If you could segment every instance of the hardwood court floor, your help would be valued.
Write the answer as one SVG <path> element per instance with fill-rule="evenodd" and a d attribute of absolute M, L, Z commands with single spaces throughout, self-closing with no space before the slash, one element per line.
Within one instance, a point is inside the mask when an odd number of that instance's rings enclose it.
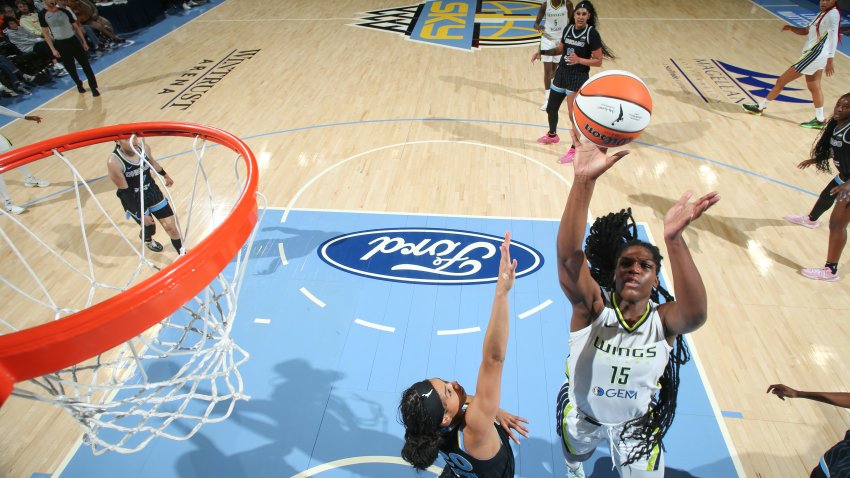
<path fill-rule="evenodd" d="M 541 218 L 559 218 L 572 178 L 571 168 L 555 162 L 568 146 L 540 146 L 534 139 L 545 132 L 546 116 L 537 108 L 542 100 L 540 65 L 528 63 L 534 46 L 463 51 L 406 40 L 403 35 L 351 26 L 363 12 L 402 6 L 407 2 L 350 0 L 340 2 L 229 0 L 98 75 L 103 96 L 96 100 L 71 90 L 45 105 L 42 127 L 17 121 L 2 131 L 20 145 L 73 130 L 125 122 L 171 120 L 211 124 L 245 138 L 261 160 L 261 186 L 271 205 L 326 209 Z M 645 80 L 653 92 L 654 118 L 630 155 L 600 181 L 590 211 L 596 215 L 630 206 L 656 239 L 662 237 L 662 215 L 684 190 L 720 191 L 723 200 L 685 233 L 708 290 L 711 317 L 692 338 L 720 410 L 739 413 L 742 418 L 723 419 L 746 476 L 803 477 L 850 426 L 848 412 L 807 401 L 781 401 L 765 394 L 768 384 L 780 382 L 805 390 L 850 391 L 850 378 L 839 372 L 850 359 L 846 344 L 850 331 L 850 280 L 821 284 L 801 277 L 796 270 L 824 263 L 827 228 L 808 230 L 781 220 L 785 214 L 807 212 L 829 177 L 793 167 L 806 156 L 816 134 L 796 125 L 812 117 L 811 105 L 773 102 L 766 117 L 748 116 L 737 103 L 746 95 L 725 80 L 721 63 L 777 76 L 798 56 L 803 37 L 778 32 L 783 22 L 748 0 L 693 2 L 597 0 L 601 34 L 618 58 L 605 61 L 604 68 L 629 70 Z M 48 407 L 12 398 L 0 412 L 0 476 L 22 477 L 56 471 L 79 432 L 70 419 Z M 225 61 L 235 53 L 254 52 L 194 97 L 175 97 L 182 78 L 213 62 Z M 835 58 L 836 75 L 823 81 L 827 112 L 846 90 L 847 56 Z M 72 202 L 62 197 L 38 202 L 28 213 L 43 221 L 60 222 Z M 24 189 L 12 174 L 9 191 L 21 202 L 38 199 L 45 191 Z M 93 178 L 103 174 L 101 159 L 82 169 Z M 52 178 L 48 163 L 32 165 L 37 174 Z M 349 162 L 322 176 L 323 170 L 350 157 Z M 298 129 L 298 134 L 267 134 Z M 489 150 L 464 144 L 485 143 Z M 806 90 L 790 94 L 807 99 Z M 516 161 L 515 153 L 534 161 Z M 845 255 L 841 271 L 850 271 Z M 561 120 L 562 139 L 569 137 Z M 696 83 L 702 97 L 684 77 Z"/>

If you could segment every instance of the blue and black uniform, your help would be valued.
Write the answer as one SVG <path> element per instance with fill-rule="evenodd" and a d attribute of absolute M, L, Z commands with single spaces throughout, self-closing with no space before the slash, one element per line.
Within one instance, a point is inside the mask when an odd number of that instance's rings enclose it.
<path fill-rule="evenodd" d="M 840 127 L 836 127 L 830 138 L 832 158 L 837 173 L 834 177 L 826 186 L 820 194 L 818 199 L 808 217 L 810 221 L 815 221 L 834 205 L 835 198 L 830 191 L 850 179 L 850 122 Z"/>
<path fill-rule="evenodd" d="M 582 30 L 577 30 L 574 24 L 570 24 L 563 32 L 562 41 L 564 48 L 564 52 L 555 74 L 550 89 L 550 95 L 546 110 L 548 115 L 550 134 L 556 134 L 560 107 L 567 95 L 574 94 L 589 78 L 590 67 L 582 64 L 567 64 L 568 57 L 574 53 L 581 58 L 588 59 L 592 58 L 592 52 L 602 48 L 602 40 L 597 30 L 592 25 L 586 25 Z"/>
<path fill-rule="evenodd" d="M 514 477 L 515 463 L 507 432 L 500 425 L 494 423 L 501 441 L 500 449 L 494 457 L 486 460 L 478 460 L 464 451 L 463 440 L 463 435 L 460 427 L 455 427 L 444 436 L 444 440 L 439 452 L 447 464 L 441 476 L 468 478 L 510 478 Z M 451 471 L 447 475 L 447 470 Z"/>
<path fill-rule="evenodd" d="M 118 145 L 111 154 L 121 163 L 123 173 L 128 185 L 128 189 L 119 189 L 116 194 L 119 198 L 128 216 L 133 218 L 137 223 L 141 223 L 141 216 L 151 214 L 160 219 L 173 216 L 173 211 L 152 177 L 150 163 L 140 159 L 135 162 L 128 158 Z M 144 200 L 144 213 L 142 213 L 142 195 Z M 142 189 L 144 191 L 143 195 L 139 193 Z"/>

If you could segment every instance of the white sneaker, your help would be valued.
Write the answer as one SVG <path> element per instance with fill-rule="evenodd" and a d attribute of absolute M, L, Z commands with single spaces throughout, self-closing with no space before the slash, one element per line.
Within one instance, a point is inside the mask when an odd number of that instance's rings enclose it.
<path fill-rule="evenodd" d="M 10 201 L 8 201 L 8 200 L 4 202 L 4 209 L 9 212 L 16 215 L 22 214 L 25 210 L 25 208 L 16 205 Z"/>
<path fill-rule="evenodd" d="M 586 476 L 583 469 L 583 465 L 581 463 L 578 468 L 575 470 L 570 470 L 568 466 L 567 469 L 567 478 L 586 478 Z"/>
<path fill-rule="evenodd" d="M 784 217 L 785 220 L 791 223 L 801 225 L 808 228 L 817 228 L 821 224 L 817 221 L 811 221 L 808 216 L 802 215 L 789 215 Z"/>
<path fill-rule="evenodd" d="M 48 181 L 34 177 L 35 176 L 30 176 L 24 180 L 24 186 L 29 188 L 34 187 L 47 187 L 51 184 Z"/>
<path fill-rule="evenodd" d="M 836 281 L 840 278 L 837 273 L 833 273 L 829 267 L 823 267 L 819 268 L 809 268 L 801 269 L 800 272 L 803 276 L 815 280 L 830 281 Z"/>

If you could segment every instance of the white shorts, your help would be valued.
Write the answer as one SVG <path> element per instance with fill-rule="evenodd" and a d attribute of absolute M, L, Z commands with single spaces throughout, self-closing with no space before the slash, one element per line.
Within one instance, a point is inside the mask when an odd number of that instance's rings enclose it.
<path fill-rule="evenodd" d="M 627 466 L 622 465 L 628 455 L 639 443 L 635 440 L 630 439 L 622 440 L 620 436 L 622 431 L 622 425 L 612 426 L 596 424 L 572 404 L 568 402 L 566 408 L 565 423 L 559 424 L 563 455 L 571 461 L 584 461 L 588 459 L 600 443 L 607 442 L 615 465 L 618 469 L 621 478 L 662 478 L 665 470 L 663 452 L 660 447 L 656 446 L 652 453 Z"/>
<path fill-rule="evenodd" d="M 825 69 L 828 57 L 825 51 L 817 52 L 812 52 L 808 51 L 803 54 L 793 66 L 794 69 L 799 73 L 803 75 L 812 75 L 818 72 L 817 71 Z"/>
<path fill-rule="evenodd" d="M 547 50 L 556 48 L 560 42 L 559 40 L 551 40 L 546 38 L 545 36 L 541 36 L 540 50 Z M 541 55 L 541 61 L 548 63 L 559 63 L 563 55 Z"/>

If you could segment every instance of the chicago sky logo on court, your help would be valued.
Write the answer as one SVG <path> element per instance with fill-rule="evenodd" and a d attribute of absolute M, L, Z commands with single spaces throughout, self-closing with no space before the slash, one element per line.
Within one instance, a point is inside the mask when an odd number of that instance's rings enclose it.
<path fill-rule="evenodd" d="M 332 238 L 321 245 L 317 252 L 323 261 L 334 267 L 347 272 L 377 279 L 412 283 L 456 285 L 496 282 L 498 275 L 500 257 L 499 246 L 503 241 L 501 237 L 461 230 L 419 228 L 396 228 L 356 232 Z M 518 262 L 516 277 L 532 274 L 542 266 L 544 261 L 541 254 L 530 246 L 511 240 L 510 256 Z"/>
<path fill-rule="evenodd" d="M 758 103 L 759 99 L 766 97 L 779 75 L 760 72 L 733 65 L 719 60 L 706 58 L 700 59 L 671 59 L 664 66 L 670 76 L 678 83 L 680 88 L 686 92 L 695 92 L 704 102 L 725 102 L 737 104 L 746 103 Z M 806 89 L 786 86 L 775 101 L 794 103 L 811 103 Z"/>
<path fill-rule="evenodd" d="M 540 3 L 522 0 L 428 0 L 420 4 L 376 10 L 362 13 L 359 21 L 351 26 L 382 30 L 403 35 L 408 39 L 429 44 L 465 50 L 481 47 L 499 47 L 538 44 L 540 36 L 533 26 Z"/>

